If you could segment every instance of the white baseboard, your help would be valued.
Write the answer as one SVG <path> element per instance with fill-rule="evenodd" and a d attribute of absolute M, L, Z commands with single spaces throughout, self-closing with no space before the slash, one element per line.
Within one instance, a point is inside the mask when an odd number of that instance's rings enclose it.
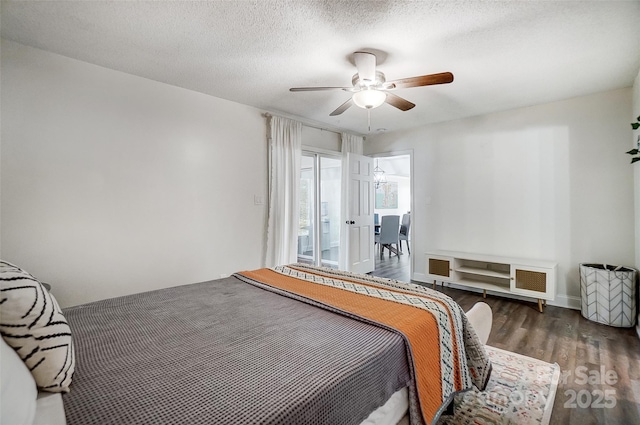
<path fill-rule="evenodd" d="M 410 279 L 417 281 L 425 283 L 430 283 L 432 282 L 428 281 L 426 276 L 424 273 L 420 273 L 414 272 L 413 277 Z"/>
<path fill-rule="evenodd" d="M 581 310 L 581 301 L 579 297 L 564 295 L 556 295 L 555 300 L 547 302 L 550 305 L 577 310 Z M 509 294 L 487 291 L 488 294 L 494 295 L 526 301 L 535 302 L 536 300 L 530 297 L 525 297 L 515 294 Z M 475 288 L 459 285 L 452 283 L 448 283 L 447 286 L 455 289 L 459 289 L 471 292 L 482 293 L 482 289 Z M 414 273 L 412 280 L 424 283 L 433 283 L 433 280 L 427 278 L 426 274 L 422 273 Z M 637 328 L 638 333 L 640 337 L 640 328 Z"/>
<path fill-rule="evenodd" d="M 556 295 L 555 301 L 549 301 L 547 304 L 567 308 L 577 310 L 581 310 L 582 304 L 581 306 L 581 301 L 580 297 L 571 296 L 565 295 Z"/>

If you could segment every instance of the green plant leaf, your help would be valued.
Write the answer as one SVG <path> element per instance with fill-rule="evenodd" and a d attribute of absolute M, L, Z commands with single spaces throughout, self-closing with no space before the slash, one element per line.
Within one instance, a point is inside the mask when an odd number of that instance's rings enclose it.
<path fill-rule="evenodd" d="M 626 153 L 631 155 L 635 155 L 639 153 L 638 149 L 633 149 L 627 152 Z"/>
<path fill-rule="evenodd" d="M 638 116 L 637 118 L 637 122 L 638 120 L 640 123 L 640 116 Z"/>
<path fill-rule="evenodd" d="M 632 157 L 631 164 L 632 164 L 638 161 L 640 161 L 640 157 L 634 157 L 633 159 Z"/>
<path fill-rule="evenodd" d="M 631 125 L 633 129 L 633 130 L 637 130 L 640 126 L 640 123 L 632 123 Z"/>

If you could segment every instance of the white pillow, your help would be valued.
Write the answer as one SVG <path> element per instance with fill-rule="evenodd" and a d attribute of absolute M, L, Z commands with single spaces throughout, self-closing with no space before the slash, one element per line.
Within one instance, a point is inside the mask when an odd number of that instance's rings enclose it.
<path fill-rule="evenodd" d="M 0 260 L 0 331 L 4 339 L 16 352 L 31 372 L 39 389 L 51 392 L 68 392 L 75 366 L 75 360 L 70 328 L 56 300 L 42 284 L 31 275 L 12 264 Z"/>
<path fill-rule="evenodd" d="M 478 302 L 465 314 L 475 331 L 482 344 L 486 344 L 490 335 L 492 324 L 492 311 L 490 306 L 483 302 Z"/>
<path fill-rule="evenodd" d="M 37 392 L 36 384 L 32 375 L 24 363 L 13 349 L 0 337 L 0 380 L 1 388 L 0 411 L 0 423 L 13 425 L 32 424 L 35 415 Z"/>

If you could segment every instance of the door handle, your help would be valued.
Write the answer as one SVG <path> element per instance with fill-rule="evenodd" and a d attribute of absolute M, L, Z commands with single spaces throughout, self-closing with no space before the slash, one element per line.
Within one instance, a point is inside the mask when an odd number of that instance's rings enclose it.
<path fill-rule="evenodd" d="M 351 221 L 347 220 L 346 223 L 347 224 L 355 224 L 355 221 Z"/>

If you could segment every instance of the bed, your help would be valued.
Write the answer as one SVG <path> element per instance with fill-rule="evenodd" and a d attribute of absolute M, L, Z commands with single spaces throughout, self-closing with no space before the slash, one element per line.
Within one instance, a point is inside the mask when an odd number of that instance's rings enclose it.
<path fill-rule="evenodd" d="M 401 418 L 413 425 L 435 422 L 456 392 L 486 385 L 491 366 L 482 343 L 459 306 L 445 295 L 421 286 L 299 264 L 237 273 L 228 278 L 95 302 L 63 310 L 74 340 L 76 362 L 70 391 L 62 395 L 67 424 L 107 423 L 336 424 L 368 424 L 395 423 Z"/>

